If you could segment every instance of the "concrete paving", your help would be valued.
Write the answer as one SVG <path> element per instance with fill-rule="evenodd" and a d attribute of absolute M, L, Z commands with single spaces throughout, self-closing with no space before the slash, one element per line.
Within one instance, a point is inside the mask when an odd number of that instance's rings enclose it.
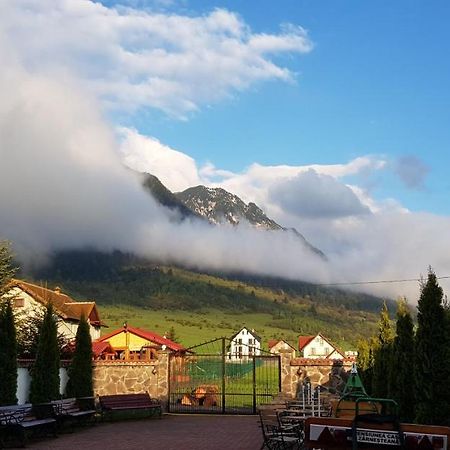
<path fill-rule="evenodd" d="M 145 419 L 124 421 L 99 424 L 76 429 L 74 433 L 60 435 L 56 438 L 47 438 L 42 440 L 29 442 L 28 448 L 41 449 L 121 450 L 126 449 L 185 450 L 257 450 L 261 448 L 262 442 L 262 434 L 258 424 L 258 416 L 184 415 L 164 415 L 162 419 Z"/>

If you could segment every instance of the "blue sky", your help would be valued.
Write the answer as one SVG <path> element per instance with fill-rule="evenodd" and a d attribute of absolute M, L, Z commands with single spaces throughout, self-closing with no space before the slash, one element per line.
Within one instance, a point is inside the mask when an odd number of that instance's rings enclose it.
<path fill-rule="evenodd" d="M 286 164 L 300 165 L 342 163 L 366 154 L 385 155 L 392 164 L 405 155 L 413 155 L 430 169 L 421 189 L 407 189 L 392 172 L 379 173 L 367 182 L 376 198 L 395 197 L 410 209 L 446 213 L 450 213 L 450 202 L 446 201 L 450 190 L 447 173 L 450 151 L 450 59 L 446 57 L 450 49 L 450 3 L 443 1 L 384 1 L 380 2 L 283 0 L 275 2 L 262 0 L 258 2 L 238 1 L 216 2 L 190 1 L 170 7 L 171 11 L 205 15 L 217 6 L 238 13 L 254 32 L 278 33 L 281 23 L 293 23 L 306 28 L 315 48 L 306 55 L 283 55 L 277 59 L 296 73 L 295 84 L 272 81 L 258 84 L 245 92 L 234 93 L 233 97 L 203 108 L 181 123 L 154 112 L 126 119 L 142 132 L 156 137 L 172 147 L 183 150 L 201 163 L 210 161 L 224 169 L 239 171 L 256 161 L 267 165 Z"/>
<path fill-rule="evenodd" d="M 0 24 L 0 208 L 10 213 L 0 216 L 0 231 L 17 245 L 22 255 L 44 255 L 57 248 L 87 246 L 108 250 L 115 248 L 201 268 L 236 269 L 319 282 L 411 278 L 433 266 L 438 275 L 450 276 L 450 213 L 448 168 L 450 161 L 450 26 L 450 4 L 446 1 L 360 1 L 282 0 L 272 1 L 128 0 L 96 2 L 85 0 L 17 0 L 3 4 Z M 197 224 L 174 225 L 167 212 L 154 205 L 126 167 L 155 174 L 174 192 L 199 184 L 222 187 L 257 205 L 284 227 L 294 227 L 329 257 L 327 265 L 313 260 L 288 239 L 247 230 L 204 229 Z M 392 286 L 376 294 L 417 295 L 417 286 Z M 21 167 L 21 183 L 10 167 Z"/>

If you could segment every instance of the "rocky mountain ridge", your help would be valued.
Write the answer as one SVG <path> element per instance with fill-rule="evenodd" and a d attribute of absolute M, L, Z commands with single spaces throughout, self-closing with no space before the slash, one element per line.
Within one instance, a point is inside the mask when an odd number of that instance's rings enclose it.
<path fill-rule="evenodd" d="M 173 193 L 155 176 L 151 174 L 145 174 L 143 185 L 162 205 L 178 212 L 181 219 L 191 218 L 205 220 L 214 225 L 230 224 L 234 226 L 246 223 L 258 229 L 272 231 L 281 231 L 294 234 L 311 252 L 325 259 L 325 254 L 306 240 L 300 232 L 294 228 L 286 228 L 269 218 L 256 204 L 251 202 L 247 204 L 235 194 L 229 192 L 222 188 L 213 188 L 200 185 L 189 188 L 181 192 Z"/>

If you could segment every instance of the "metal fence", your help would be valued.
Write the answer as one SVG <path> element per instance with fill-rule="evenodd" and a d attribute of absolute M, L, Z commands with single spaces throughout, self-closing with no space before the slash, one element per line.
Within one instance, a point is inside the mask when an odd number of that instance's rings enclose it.
<path fill-rule="evenodd" d="M 226 338 L 221 338 L 190 348 L 185 354 L 174 354 L 170 355 L 169 376 L 169 412 L 241 414 L 255 414 L 259 405 L 269 403 L 280 390 L 280 357 L 261 350 L 251 355 L 238 358 L 231 356 L 229 352 L 231 340 Z"/>

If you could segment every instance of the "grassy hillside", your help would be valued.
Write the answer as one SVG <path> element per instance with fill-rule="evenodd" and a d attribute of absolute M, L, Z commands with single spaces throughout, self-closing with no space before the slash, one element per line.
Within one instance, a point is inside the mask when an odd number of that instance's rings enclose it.
<path fill-rule="evenodd" d="M 171 267 L 160 266 L 118 253 L 107 255 L 90 252 L 73 252 L 56 257 L 52 266 L 34 276 L 35 281 L 40 279 L 48 280 L 49 286 L 58 285 L 77 299 L 93 299 L 97 301 L 103 318 L 111 327 L 121 326 L 125 320 L 131 325 L 152 329 L 163 334 L 173 326 L 181 343 L 188 346 L 197 344 L 216 337 L 229 336 L 243 325 L 255 329 L 262 337 L 266 345 L 268 339 L 284 337 L 294 344 L 299 334 L 313 334 L 321 331 L 345 349 L 354 348 L 358 339 L 374 334 L 381 299 L 342 291 L 329 290 L 302 283 L 296 283 L 270 279 L 252 279 L 252 284 L 237 276 L 228 278 Z"/>

